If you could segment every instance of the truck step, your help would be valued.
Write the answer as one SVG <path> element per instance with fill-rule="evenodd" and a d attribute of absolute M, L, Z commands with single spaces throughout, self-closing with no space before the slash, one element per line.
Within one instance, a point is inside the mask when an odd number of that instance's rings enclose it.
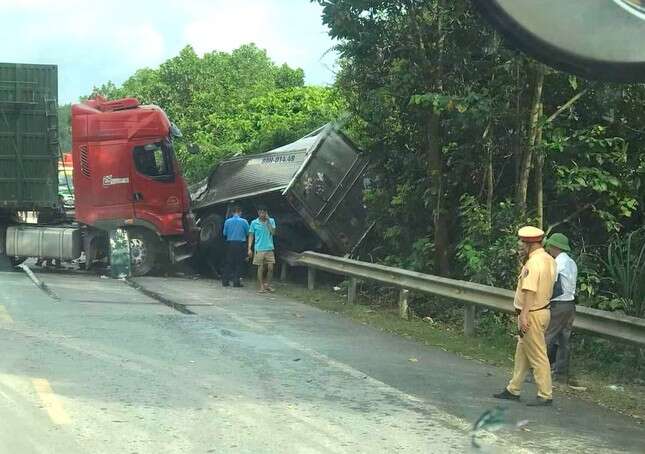
<path fill-rule="evenodd" d="M 178 255 L 174 256 L 174 263 L 179 263 L 193 256 L 191 255 L 193 254 L 181 254 L 183 255 Z"/>

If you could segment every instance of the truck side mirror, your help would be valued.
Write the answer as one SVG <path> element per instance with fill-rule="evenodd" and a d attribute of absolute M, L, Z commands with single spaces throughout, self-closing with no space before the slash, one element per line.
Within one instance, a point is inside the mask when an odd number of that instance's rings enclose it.
<path fill-rule="evenodd" d="M 201 150 L 198 144 L 194 143 L 189 143 L 187 149 L 188 153 L 195 155 L 201 153 Z"/>

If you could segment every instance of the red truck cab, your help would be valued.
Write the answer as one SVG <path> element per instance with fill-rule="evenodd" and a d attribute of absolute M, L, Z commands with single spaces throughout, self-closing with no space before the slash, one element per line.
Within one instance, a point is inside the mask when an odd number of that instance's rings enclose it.
<path fill-rule="evenodd" d="M 190 199 L 186 182 L 182 176 L 173 148 L 173 140 L 178 131 L 158 106 L 141 106 L 138 100 L 131 98 L 109 101 L 98 97 L 85 103 L 72 105 L 72 149 L 74 172 L 73 176 L 76 208 L 75 217 L 79 223 L 104 231 L 124 227 L 131 231 L 130 237 L 145 250 L 140 252 L 147 254 L 146 261 L 153 262 L 166 252 L 162 246 L 168 246 L 171 262 L 179 257 L 173 255 L 173 246 L 185 245 L 195 229 L 190 207 Z M 155 263 L 147 263 L 144 268 L 151 268 Z M 134 250 L 132 264 L 136 267 L 135 254 Z"/>

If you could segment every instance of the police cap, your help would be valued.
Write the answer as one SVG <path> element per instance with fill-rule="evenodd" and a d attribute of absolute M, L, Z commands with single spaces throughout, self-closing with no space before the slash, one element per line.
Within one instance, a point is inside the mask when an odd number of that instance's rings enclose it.
<path fill-rule="evenodd" d="M 518 230 L 518 235 L 521 241 L 529 243 L 541 242 L 545 235 L 544 231 L 536 227 L 532 226 L 524 226 Z"/>

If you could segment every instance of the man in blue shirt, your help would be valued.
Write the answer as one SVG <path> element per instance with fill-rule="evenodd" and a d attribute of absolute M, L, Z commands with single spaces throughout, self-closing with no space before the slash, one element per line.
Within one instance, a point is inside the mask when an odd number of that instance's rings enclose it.
<path fill-rule="evenodd" d="M 222 283 L 224 287 L 228 287 L 232 280 L 234 287 L 242 287 L 240 279 L 246 258 L 244 252 L 245 247 L 249 230 L 249 225 L 246 219 L 241 218 L 242 210 L 238 205 L 233 208 L 233 215 L 225 221 L 224 225 L 223 234 L 226 246 L 226 257 L 225 266 L 222 275 Z"/>
<path fill-rule="evenodd" d="M 259 289 L 259 293 L 273 292 L 271 285 L 274 264 L 275 264 L 274 244 L 273 240 L 276 230 L 276 224 L 274 219 L 269 217 L 267 207 L 260 206 L 258 209 L 258 218 L 251 222 L 248 239 L 248 256 L 253 258 L 253 264 L 258 266 L 257 276 Z M 264 276 L 264 270 L 266 266 L 266 280 Z"/>

